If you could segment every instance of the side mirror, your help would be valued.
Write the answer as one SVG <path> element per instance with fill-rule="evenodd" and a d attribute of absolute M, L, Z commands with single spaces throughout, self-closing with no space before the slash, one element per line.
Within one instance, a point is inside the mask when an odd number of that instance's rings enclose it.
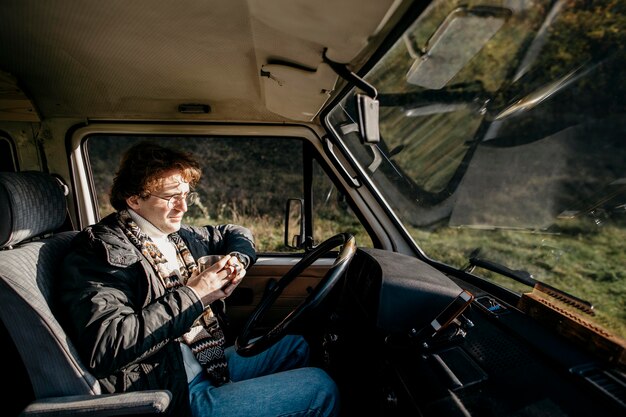
<path fill-rule="evenodd" d="M 304 233 L 304 200 L 302 199 L 292 198 L 287 200 L 285 212 L 285 224 L 284 245 L 290 249 L 303 249 L 305 244 Z"/>

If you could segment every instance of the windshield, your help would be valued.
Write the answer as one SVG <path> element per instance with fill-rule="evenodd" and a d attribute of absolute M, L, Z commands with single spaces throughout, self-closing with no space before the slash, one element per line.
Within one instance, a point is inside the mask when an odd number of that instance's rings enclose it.
<path fill-rule="evenodd" d="M 368 178 L 369 184 L 386 202 L 427 257 L 473 273 L 520 293 L 529 291 L 528 286 L 484 268 L 468 268 L 472 256 L 528 273 L 534 278 L 594 304 L 596 314 L 594 321 L 622 336 L 626 336 L 626 112 L 625 39 L 626 20 L 622 1 L 496 1 L 493 6 L 474 6 L 466 2 L 447 0 L 433 2 L 364 78 L 378 90 L 380 143 L 363 143 L 356 125 L 355 89 L 325 119 Z"/>

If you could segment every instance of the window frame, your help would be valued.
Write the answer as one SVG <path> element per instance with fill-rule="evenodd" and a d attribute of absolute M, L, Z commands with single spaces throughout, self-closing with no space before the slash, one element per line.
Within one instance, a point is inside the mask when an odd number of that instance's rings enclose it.
<path fill-rule="evenodd" d="M 17 149 L 15 143 L 13 139 L 7 132 L 0 130 L 0 141 L 7 144 L 10 157 L 12 164 L 12 171 L 8 172 L 19 172 L 19 162 L 17 153 Z M 5 169 L 0 169 L 1 171 Z"/>
<path fill-rule="evenodd" d="M 310 127 L 295 125 L 234 125 L 212 124 L 161 124 L 106 122 L 76 126 L 68 135 L 67 144 L 70 151 L 70 171 L 76 209 L 77 227 L 81 229 L 100 220 L 98 209 L 97 196 L 92 174 L 86 142 L 92 135 L 191 136 L 213 136 L 238 138 L 261 137 L 274 137 L 289 140 L 301 140 L 303 144 L 302 155 L 303 161 L 303 195 L 305 199 L 305 236 L 313 236 L 313 177 L 312 163 L 315 158 L 331 182 L 345 193 L 350 207 L 376 246 L 380 240 L 375 238 L 374 229 L 366 219 L 374 217 L 362 214 L 360 207 L 367 207 L 367 205 L 359 201 L 348 187 L 341 183 L 336 171 L 328 161 L 320 137 Z M 294 251 L 285 253 L 293 256 Z"/>

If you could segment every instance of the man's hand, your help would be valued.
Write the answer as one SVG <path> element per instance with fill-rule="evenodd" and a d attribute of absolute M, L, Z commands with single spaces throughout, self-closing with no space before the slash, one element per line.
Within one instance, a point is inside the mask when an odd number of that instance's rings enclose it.
<path fill-rule="evenodd" d="M 243 279 L 246 274 L 246 270 L 240 261 L 235 256 L 231 256 L 227 264 L 227 267 L 233 268 L 234 272 L 231 280 L 226 286 L 222 288 L 227 297 L 231 295 L 231 294 Z"/>
<path fill-rule="evenodd" d="M 230 295 L 241 281 L 245 275 L 246 271 L 236 257 L 226 255 L 214 264 L 210 266 L 200 273 L 194 273 L 187 282 L 187 286 L 193 289 L 201 299 L 204 305 L 207 306 L 212 302 Z"/>

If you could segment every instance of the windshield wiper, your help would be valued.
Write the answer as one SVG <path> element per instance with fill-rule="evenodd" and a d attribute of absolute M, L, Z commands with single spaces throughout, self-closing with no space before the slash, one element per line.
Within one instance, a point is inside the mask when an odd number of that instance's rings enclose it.
<path fill-rule="evenodd" d="M 470 253 L 469 260 L 469 264 L 464 271 L 471 273 L 475 267 L 480 267 L 510 278 L 527 285 L 537 290 L 547 294 L 565 303 L 583 311 L 591 315 L 595 315 L 593 304 L 587 301 L 572 295 L 564 291 L 535 279 L 528 271 L 522 270 L 514 270 L 496 262 L 478 257 L 481 248 L 477 248 Z"/>
<path fill-rule="evenodd" d="M 471 272 L 475 267 L 483 268 L 513 279 L 529 286 L 534 287 L 537 282 L 530 273 L 524 270 L 513 270 L 501 264 L 478 257 L 480 251 L 479 247 L 470 254 L 468 267 L 466 269 L 467 272 Z"/>

